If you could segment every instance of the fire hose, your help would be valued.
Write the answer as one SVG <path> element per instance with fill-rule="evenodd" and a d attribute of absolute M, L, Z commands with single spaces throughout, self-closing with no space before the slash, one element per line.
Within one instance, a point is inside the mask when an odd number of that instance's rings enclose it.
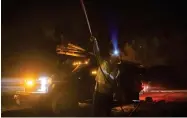
<path fill-rule="evenodd" d="M 83 9 L 88 27 L 88 25 L 89 31 L 90 32 L 91 38 L 94 37 L 92 33 L 91 27 L 88 19 L 87 12 L 86 12 L 86 9 L 83 0 L 80 0 L 82 6 L 82 9 Z M 98 58 L 97 58 L 97 56 L 95 56 L 96 58 L 97 63 L 97 62 L 101 71 L 105 77 L 105 78 L 107 78 L 103 71 L 101 67 L 101 65 Z M 96 55 L 96 53 L 93 48 L 93 50 L 94 51 L 94 55 Z M 94 47 L 93 47 L 94 48 Z"/>

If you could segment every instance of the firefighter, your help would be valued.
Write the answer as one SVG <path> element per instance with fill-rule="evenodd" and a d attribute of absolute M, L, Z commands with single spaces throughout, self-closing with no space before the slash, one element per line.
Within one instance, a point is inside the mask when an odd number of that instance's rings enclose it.
<path fill-rule="evenodd" d="M 96 77 L 96 82 L 95 89 L 93 97 L 93 115 L 96 117 L 105 117 L 110 116 L 111 111 L 112 107 L 113 97 L 114 91 L 117 86 L 116 79 L 120 72 L 118 68 L 117 67 L 117 63 L 119 62 L 119 58 L 118 54 L 115 53 L 115 54 L 110 53 L 110 58 L 106 60 L 101 59 L 99 50 L 98 43 L 95 37 L 91 37 L 90 39 L 93 43 L 95 55 L 99 64 L 99 66 Z"/>

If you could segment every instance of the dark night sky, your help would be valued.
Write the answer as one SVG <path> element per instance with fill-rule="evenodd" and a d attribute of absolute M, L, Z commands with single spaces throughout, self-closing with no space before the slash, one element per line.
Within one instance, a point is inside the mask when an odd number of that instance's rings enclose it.
<path fill-rule="evenodd" d="M 2 67 L 4 64 L 6 68 L 12 67 L 16 64 L 38 65 L 39 64 L 47 66 L 48 65 L 54 65 L 54 60 L 56 59 L 55 48 L 58 40 L 59 33 L 62 32 L 66 40 L 73 42 L 89 49 L 91 45 L 88 40 L 89 36 L 88 28 L 85 19 L 79 0 L 72 1 L 68 0 L 64 1 L 50 0 L 2 0 Z M 112 2 L 103 1 L 101 2 L 94 0 L 85 0 L 85 3 L 94 35 L 98 38 L 101 49 L 104 50 L 110 39 L 109 33 L 110 25 L 114 24 L 117 28 L 119 32 L 119 42 L 122 43 L 127 40 L 131 40 L 134 36 L 143 37 L 149 37 L 156 36 L 160 38 L 163 38 L 171 43 L 170 49 L 174 52 L 179 48 L 179 49 L 183 50 L 181 58 L 185 58 L 182 61 L 186 60 L 186 47 L 186 43 L 185 45 L 187 20 L 186 14 L 187 12 L 186 3 L 183 2 L 159 0 L 149 1 L 151 0 L 144 1 L 132 0 L 129 2 L 116 0 Z M 179 44 L 178 47 L 174 47 L 173 44 Z M 176 53 L 172 53 L 171 58 L 175 56 Z M 55 28 L 56 32 L 54 33 L 53 32 Z M 55 39 L 52 38 L 55 34 Z"/>

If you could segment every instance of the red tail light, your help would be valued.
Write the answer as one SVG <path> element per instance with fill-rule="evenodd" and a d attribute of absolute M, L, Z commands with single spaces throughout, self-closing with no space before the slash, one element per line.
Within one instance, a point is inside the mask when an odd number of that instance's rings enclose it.
<path fill-rule="evenodd" d="M 142 85 L 141 87 L 142 91 L 144 89 L 144 85 Z"/>

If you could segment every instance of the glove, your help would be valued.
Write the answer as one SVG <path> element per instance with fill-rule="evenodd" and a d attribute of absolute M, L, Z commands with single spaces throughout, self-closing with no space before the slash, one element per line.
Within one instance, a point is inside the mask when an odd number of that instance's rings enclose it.
<path fill-rule="evenodd" d="M 90 41 L 92 42 L 96 40 L 97 39 L 93 36 L 91 36 Z"/>

